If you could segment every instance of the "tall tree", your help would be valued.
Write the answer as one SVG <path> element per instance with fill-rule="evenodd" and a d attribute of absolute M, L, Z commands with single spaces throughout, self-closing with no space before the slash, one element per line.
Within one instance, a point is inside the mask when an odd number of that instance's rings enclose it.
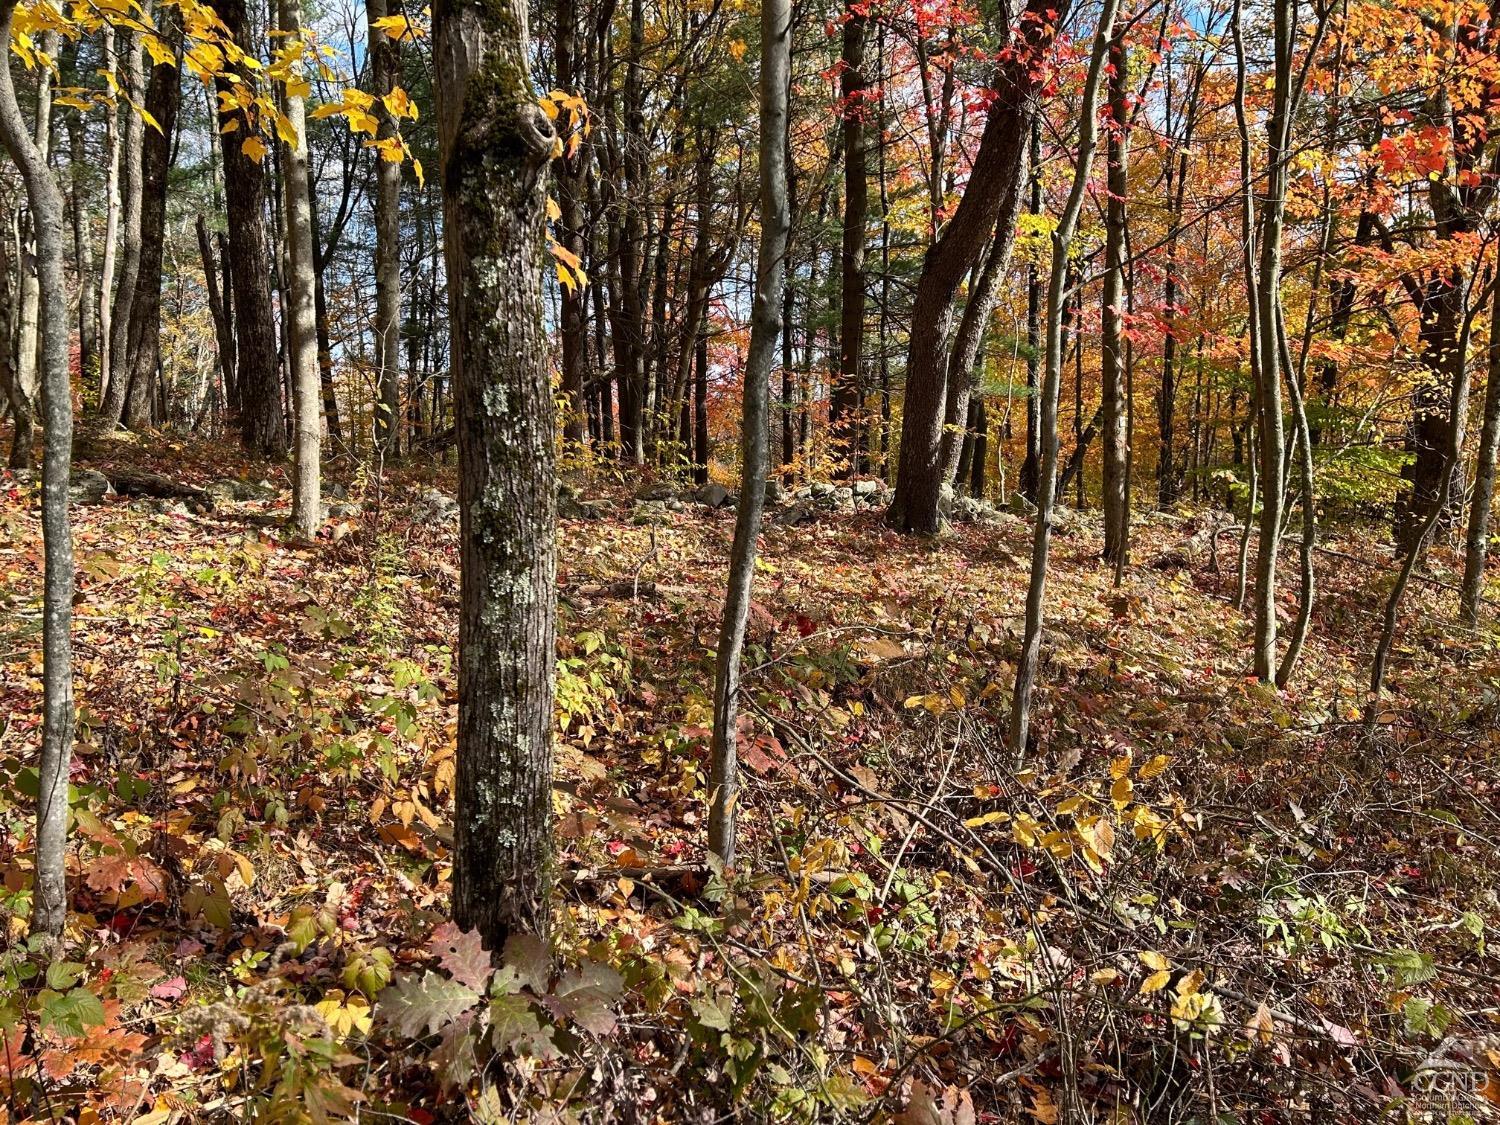
<path fill-rule="evenodd" d="M 114 284 L 109 317 L 108 360 L 108 380 L 101 408 L 102 420 L 111 425 L 119 422 L 124 413 L 130 384 L 130 335 L 131 313 L 139 272 L 143 194 L 142 167 L 146 126 L 144 118 L 127 108 L 121 130 L 119 157 L 120 203 L 120 253 L 117 277 Z M 120 28 L 119 35 L 125 53 L 120 84 L 130 100 L 138 104 L 144 98 L 143 50 L 140 32 Z"/>
<path fill-rule="evenodd" d="M 1105 272 L 1102 299 L 1102 345 L 1101 356 L 1103 459 L 1104 559 L 1122 565 L 1126 557 L 1129 528 L 1125 378 L 1124 283 L 1130 113 L 1126 92 L 1128 57 L 1125 24 L 1118 25 L 1109 46 L 1108 121 L 1106 132 L 1106 165 Z"/>
<path fill-rule="evenodd" d="M 789 119 L 789 85 L 791 65 L 791 0 L 761 0 L 760 136 L 759 147 L 761 229 L 757 252 L 755 290 L 744 379 L 741 445 L 741 498 L 737 511 L 724 609 L 717 644 L 710 781 L 709 850 L 727 866 L 734 865 L 736 853 L 738 702 L 741 657 L 748 623 L 768 464 L 769 387 L 781 325 L 780 312 L 790 221 L 786 171 Z"/>
<path fill-rule="evenodd" d="M 387 458 L 399 452 L 401 287 L 399 249 L 399 211 L 402 170 L 400 164 L 378 155 L 375 161 L 374 215 L 376 304 L 374 322 L 375 358 L 378 371 L 379 402 L 375 414 L 376 444 Z M 373 89 L 378 102 L 372 107 L 378 119 L 377 141 L 391 140 L 397 133 L 397 120 L 385 101 L 400 84 L 401 39 L 388 34 L 378 21 L 402 14 L 402 0 L 367 0 L 368 49 Z"/>
<path fill-rule="evenodd" d="M 866 15 L 863 0 L 848 0 L 845 7 L 840 68 L 840 85 L 844 156 L 844 205 L 841 251 L 840 367 L 830 395 L 830 426 L 835 442 L 835 455 L 850 475 L 861 472 L 860 410 L 863 369 L 866 291 L 866 227 L 868 212 L 868 185 L 866 127 L 868 83 L 865 74 Z"/>
<path fill-rule="evenodd" d="M 161 352 L 161 298 L 165 241 L 167 184 L 182 82 L 175 59 L 153 65 L 146 93 L 145 109 L 156 124 L 147 128 L 142 139 L 139 178 L 140 196 L 136 275 L 128 317 L 126 379 L 129 384 L 120 420 L 132 430 L 159 420 L 154 414 L 158 398 L 155 392 Z M 180 18 L 174 9 L 164 6 L 158 20 L 164 41 L 174 50 L 181 35 Z"/>
<path fill-rule="evenodd" d="M 39 767 L 35 888 L 31 920 L 32 932 L 60 939 L 66 918 L 66 847 L 69 779 L 75 718 L 73 691 L 71 630 L 74 587 L 74 565 L 69 509 L 73 419 L 68 361 L 69 322 L 64 273 L 64 207 L 62 194 L 37 135 L 28 129 L 17 101 L 9 54 L 0 68 L 0 142 L 20 172 L 32 218 L 40 315 L 39 375 L 44 434 L 42 517 L 44 560 L 43 597 L 43 728 Z M 16 0 L 0 0 L 0 40 L 10 43 Z"/>
<path fill-rule="evenodd" d="M 288 322 L 290 347 L 289 366 L 294 405 L 295 431 L 292 523 L 301 535 L 311 538 L 321 523 L 321 435 L 323 423 L 317 335 L 315 239 L 308 163 L 306 98 L 299 90 L 304 68 L 299 59 L 304 47 L 299 0 L 278 0 L 278 24 L 284 38 L 278 52 L 288 59 L 279 94 L 291 136 L 283 142 L 284 202 L 286 216 L 289 307 L 284 312 Z M 385 343 L 393 355 L 397 350 L 394 335 Z M 378 165 L 391 163 L 380 157 Z"/>
<path fill-rule="evenodd" d="M 1108 48 L 1111 41 L 1118 0 L 1103 0 L 1083 89 L 1079 117 L 1078 146 L 1069 196 L 1051 236 L 1052 255 L 1047 294 L 1045 361 L 1040 412 L 1041 462 L 1029 583 L 1025 611 L 1025 629 L 1014 683 L 1008 740 L 1014 753 L 1025 753 L 1029 743 L 1032 696 L 1039 663 L 1058 466 L 1058 411 L 1064 355 L 1063 323 L 1070 296 L 1067 290 L 1070 250 L 1097 146 L 1099 92 Z"/>
<path fill-rule="evenodd" d="M 1057 26 L 1068 15 L 1069 1 L 1029 0 L 1024 11 L 1001 30 L 1008 46 L 998 66 L 985 124 L 967 186 L 953 215 L 927 250 L 914 301 L 908 347 L 907 386 L 895 496 L 886 518 L 891 526 L 901 531 L 930 534 L 940 530 L 939 496 L 946 466 L 942 460 L 942 432 L 945 415 L 948 365 L 947 344 L 958 290 L 984 247 L 989 232 L 1012 239 L 1028 172 L 1031 124 L 1046 68 L 1039 65 Z"/>
<path fill-rule="evenodd" d="M 454 913 L 459 925 L 478 928 L 489 948 L 497 951 L 512 932 L 547 930 L 551 853 L 552 751 L 556 592 L 554 410 L 549 377 L 549 351 L 543 327 L 542 256 L 549 165 L 557 135 L 537 101 L 529 76 L 528 6 L 520 0 L 440 0 L 434 7 L 433 39 L 445 223 L 445 240 L 460 467 L 461 567 Z"/>
<path fill-rule="evenodd" d="M 221 109 L 220 121 L 223 155 L 233 318 L 236 335 L 236 368 L 240 405 L 239 429 L 245 449 L 270 457 L 281 457 L 287 450 L 276 333 L 271 292 L 271 265 L 266 232 L 266 172 L 259 159 L 244 147 L 254 130 L 233 99 L 233 80 L 226 77 L 215 82 L 231 109 Z M 249 54 L 254 50 L 245 0 L 214 0 L 213 8 L 237 45 Z"/>

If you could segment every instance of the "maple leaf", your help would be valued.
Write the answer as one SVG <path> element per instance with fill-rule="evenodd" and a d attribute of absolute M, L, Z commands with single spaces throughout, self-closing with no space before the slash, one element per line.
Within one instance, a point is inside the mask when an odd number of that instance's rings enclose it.
<path fill-rule="evenodd" d="M 483 948 L 481 936 L 477 930 L 464 932 L 454 922 L 446 922 L 435 928 L 427 948 L 438 957 L 440 964 L 455 981 L 468 986 L 480 993 L 485 992 L 492 970 L 489 953 Z"/>
<path fill-rule="evenodd" d="M 415 1037 L 436 1032 L 473 1006 L 479 999 L 479 994 L 466 985 L 450 980 L 430 970 L 419 978 L 414 975 L 405 975 L 383 991 L 378 999 L 377 1010 L 382 1018 L 394 1026 L 398 1033 L 408 1037 Z"/>

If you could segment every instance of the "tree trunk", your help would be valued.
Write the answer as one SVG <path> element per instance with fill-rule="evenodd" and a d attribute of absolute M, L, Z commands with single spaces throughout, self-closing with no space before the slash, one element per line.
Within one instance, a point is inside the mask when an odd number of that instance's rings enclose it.
<path fill-rule="evenodd" d="M 933 534 L 940 528 L 938 501 L 946 467 L 941 458 L 947 382 L 947 342 L 957 292 L 981 251 L 990 230 L 1014 230 L 1029 164 L 1029 139 L 1042 75 L 1030 60 L 1041 56 L 1052 36 L 1052 28 L 1066 19 L 1069 3 L 1031 0 L 1011 36 L 1011 50 L 1000 64 L 993 86 L 997 93 L 987 112 L 987 119 L 968 184 L 955 211 L 925 255 L 913 306 L 908 348 L 907 389 L 895 496 L 886 517 L 889 526 L 906 533 Z"/>
<path fill-rule="evenodd" d="M 1497 455 L 1500 451 L 1500 285 L 1496 285 L 1493 299 L 1482 427 L 1466 539 L 1464 572 L 1461 584 L 1460 621 L 1472 629 L 1478 624 L 1490 534 L 1489 530 L 1496 475 Z"/>
<path fill-rule="evenodd" d="M 1118 0 L 1103 0 L 1079 112 L 1078 150 L 1070 194 L 1052 236 L 1052 257 L 1048 288 L 1045 365 L 1040 418 L 1042 457 L 1023 642 L 1015 678 L 1008 739 L 1013 754 L 1024 754 L 1029 745 L 1031 700 L 1039 663 L 1058 459 L 1058 413 L 1063 361 L 1063 319 L 1068 297 L 1065 286 L 1069 265 L 1069 253 L 1097 145 L 1099 91 L 1108 45 L 1112 36 Z"/>
<path fill-rule="evenodd" d="M 37 220 L 34 214 L 28 213 L 30 253 L 23 253 L 21 261 L 19 295 L 20 304 L 14 381 L 26 404 L 25 420 L 19 414 L 13 461 L 18 448 L 24 450 L 23 465 L 29 465 L 31 457 L 31 421 L 35 416 L 41 393 L 39 367 L 40 291 Z M 53 82 L 51 69 L 43 68 L 38 71 L 33 142 L 45 163 L 49 159 L 50 150 Z M 41 40 L 41 48 L 55 58 L 58 48 L 58 32 L 46 32 Z M 25 442 L 20 441 L 24 422 Z"/>
<path fill-rule="evenodd" d="M 126 376 L 129 386 L 120 420 L 129 429 L 138 429 L 159 420 L 154 416 L 155 390 L 160 362 L 162 265 L 164 253 L 167 183 L 181 87 L 179 69 L 175 62 L 152 66 L 144 106 L 161 128 L 146 127 L 142 135 L 137 224 L 136 269 L 128 318 Z M 175 47 L 181 31 L 175 10 L 163 6 L 158 21 L 166 41 Z"/>
<path fill-rule="evenodd" d="M 868 83 L 864 74 L 866 18 L 861 5 L 851 0 L 846 5 L 842 42 L 840 85 L 845 167 L 844 172 L 845 199 L 841 248 L 840 356 L 838 373 L 831 391 L 829 420 L 834 459 L 846 475 L 855 476 L 861 471 L 860 412 L 862 390 L 866 292 L 865 262 L 868 197 L 865 118 Z"/>
<path fill-rule="evenodd" d="M 105 106 L 105 134 L 108 157 L 105 191 L 105 229 L 101 253 L 97 302 L 97 341 L 100 387 L 97 409 L 102 415 L 108 391 L 111 367 L 110 343 L 112 323 L 111 312 L 114 293 L 121 206 L 121 145 L 118 104 Z M 119 80 L 115 27 L 106 22 L 102 34 L 102 59 L 105 71 Z"/>
<path fill-rule="evenodd" d="M 131 377 L 130 332 L 131 316 L 139 270 L 142 232 L 144 135 L 147 127 L 139 114 L 127 105 L 121 129 L 122 143 L 120 155 L 121 210 L 120 259 L 110 312 L 110 332 L 108 344 L 109 380 L 101 416 L 106 425 L 119 424 L 125 412 Z M 137 103 L 144 98 L 143 50 L 139 34 L 121 28 L 119 33 L 124 47 L 124 65 L 120 86 Z"/>
<path fill-rule="evenodd" d="M 402 165 L 377 155 L 375 162 L 374 213 L 376 305 L 374 319 L 375 348 L 378 371 L 379 402 L 375 414 L 375 442 L 387 459 L 399 453 L 400 423 L 400 352 L 401 296 L 399 250 L 399 211 Z M 375 25 L 377 20 L 402 13 L 402 0 L 367 0 L 368 49 L 370 58 L 373 92 L 379 100 L 385 98 L 400 82 L 400 40 L 393 39 Z M 379 121 L 377 141 L 395 137 L 398 128 L 393 116 L 380 100 L 372 107 Z"/>
<path fill-rule="evenodd" d="M 1041 455 L 1040 426 L 1040 373 L 1042 354 L 1041 324 L 1042 286 L 1039 266 L 1033 261 L 1027 265 L 1026 362 L 1027 380 L 1025 454 L 1018 481 L 1018 489 L 1024 498 L 1033 502 L 1037 500 Z M 1031 169 L 1028 212 L 1033 216 L 1041 214 L 1040 147 L 1040 119 L 1033 117 L 1029 144 Z"/>
<path fill-rule="evenodd" d="M 98 364 L 98 298 L 93 263 L 93 246 L 84 181 L 89 164 L 86 150 L 85 121 L 79 113 L 69 113 L 66 119 L 70 142 L 71 172 L 71 213 L 74 257 L 78 288 L 79 326 L 79 370 L 86 377 L 94 377 Z M 76 47 L 71 70 L 76 72 Z"/>
<path fill-rule="evenodd" d="M 582 284 L 562 287 L 560 320 L 562 389 L 566 402 L 563 430 L 564 440 L 577 448 L 584 443 L 584 404 L 588 353 L 585 307 L 587 293 Z M 558 183 L 560 244 L 582 261 L 585 251 L 585 227 L 584 190 L 590 146 L 582 141 L 573 155 L 565 155 L 556 171 Z M 576 0 L 556 0 L 556 61 L 558 86 L 567 93 L 582 96 L 577 63 L 578 14 Z"/>
<path fill-rule="evenodd" d="M 1128 58 L 1124 28 L 1118 28 L 1110 44 L 1109 117 L 1106 140 L 1107 183 L 1105 269 L 1102 302 L 1102 347 L 1101 360 L 1103 440 L 1102 495 L 1105 537 L 1103 558 L 1111 563 L 1122 564 L 1126 556 L 1128 536 L 1126 401 L 1124 383 L 1124 281 L 1130 114 L 1126 93 Z"/>
<path fill-rule="evenodd" d="M 69 777 L 75 719 L 72 678 L 71 618 L 74 587 L 74 563 L 68 512 L 73 420 L 68 360 L 69 342 L 68 306 L 64 275 L 63 199 L 43 147 L 27 129 L 16 99 L 9 61 L 0 67 L 0 141 L 22 175 L 35 231 L 40 324 L 39 375 L 45 439 L 42 498 L 44 561 L 43 616 L 43 730 L 39 769 L 35 887 L 31 920 L 32 932 L 60 939 L 67 913 L 66 864 Z M 0 0 L 0 35 L 9 43 L 15 0 Z"/>
<path fill-rule="evenodd" d="M 761 0 L 760 141 L 761 228 L 757 259 L 756 282 L 743 392 L 741 485 L 724 608 L 717 647 L 710 780 L 709 849 L 727 868 L 735 865 L 735 823 L 738 792 L 737 759 L 740 662 L 750 610 L 756 553 L 766 486 L 769 388 L 778 334 L 790 215 L 786 183 L 786 157 L 789 122 L 788 92 L 791 52 L 791 0 Z"/>
<path fill-rule="evenodd" d="M 289 304 L 286 311 L 290 340 L 289 369 L 293 393 L 295 425 L 292 524 L 301 535 L 312 539 L 321 523 L 321 454 L 322 408 L 318 355 L 315 290 L 316 282 L 314 239 L 308 162 L 306 98 L 294 92 L 293 81 L 302 77 L 299 66 L 280 91 L 284 111 L 295 140 L 283 144 L 284 194 L 286 217 Z M 283 42 L 283 50 L 302 39 L 300 0 L 279 0 L 278 29 L 289 38 Z M 397 340 L 393 327 L 383 345 L 385 359 L 399 365 Z M 386 317 L 392 310 L 383 307 L 376 315 Z M 378 157 L 378 166 L 390 163 Z M 395 311 L 399 323 L 399 304 Z"/>
<path fill-rule="evenodd" d="M 543 236 L 550 156 L 557 136 L 537 101 L 528 75 L 527 6 L 517 0 L 442 0 L 434 7 L 433 42 L 444 201 L 445 239 L 460 468 L 462 590 L 460 603 L 458 755 L 453 909 L 459 926 L 478 929 L 493 952 L 514 932 L 547 933 L 551 856 L 552 749 L 556 595 L 554 410 L 549 377 L 549 349 L 543 325 Z"/>
<path fill-rule="evenodd" d="M 221 136 L 224 162 L 226 207 L 234 325 L 236 332 L 236 371 L 240 401 L 239 419 L 242 442 L 248 451 L 270 457 L 282 457 L 288 448 L 283 412 L 276 330 L 271 295 L 271 266 L 266 235 L 266 173 L 261 163 L 245 154 L 241 145 L 250 133 L 244 115 L 237 109 L 219 116 L 221 128 L 234 120 L 238 130 Z M 241 49 L 254 53 L 244 0 L 214 0 L 213 8 Z M 217 82 L 221 93 L 231 89 L 228 80 Z"/>
<path fill-rule="evenodd" d="M 978 275 L 971 286 L 947 362 L 947 381 L 943 435 L 941 451 L 945 482 L 952 482 L 957 474 L 962 440 L 967 427 L 970 399 L 977 384 L 981 359 L 981 345 L 994 308 L 1001 280 L 1005 274 L 1014 240 L 1014 225 L 1007 224 L 996 229 Z"/>

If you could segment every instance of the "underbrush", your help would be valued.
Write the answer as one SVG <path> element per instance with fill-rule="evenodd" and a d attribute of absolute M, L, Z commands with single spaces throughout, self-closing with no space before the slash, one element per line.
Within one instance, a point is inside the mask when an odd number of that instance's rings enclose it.
<path fill-rule="evenodd" d="M 732 515 L 690 511 L 655 529 L 630 525 L 618 486 L 595 486 L 619 516 L 564 526 L 560 565 L 556 964 L 519 938 L 493 967 L 474 939 L 446 922 L 456 701 L 453 653 L 458 573 L 454 528 L 410 516 L 390 481 L 378 501 L 317 546 L 292 547 L 264 524 L 275 498 L 184 517 L 114 504 L 78 509 L 80 736 L 73 782 L 75 913 L 60 953 L 25 942 L 38 699 L 38 530 L 27 490 L 5 493 L 6 727 L 0 737 L 0 841 L 8 948 L 0 957 L 0 1095 L 10 1120 L 449 1120 L 1104 1121 L 1481 1120 L 1500 1099 L 1496 960 L 1496 638 L 1453 633 L 1443 586 L 1414 589 L 1390 706 L 1373 745 L 1356 722 L 1385 558 L 1335 537 L 1305 664 L 1293 689 L 1279 696 L 1246 678 L 1247 624 L 1224 597 L 1232 577 L 1183 552 L 1184 521 L 1141 517 L 1134 567 L 1116 591 L 1086 515 L 1058 542 L 1035 752 L 1018 760 L 1002 743 L 1018 636 L 1026 541 L 975 528 L 933 545 L 897 539 L 868 514 L 767 531 L 747 657 L 741 862 L 734 872 L 706 867 L 703 846 L 713 645 Z"/>

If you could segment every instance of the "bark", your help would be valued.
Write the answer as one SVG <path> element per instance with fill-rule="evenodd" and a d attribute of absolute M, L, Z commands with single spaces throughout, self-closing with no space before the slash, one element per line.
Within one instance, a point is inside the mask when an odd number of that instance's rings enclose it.
<path fill-rule="evenodd" d="M 342 439 L 339 409 L 333 374 L 333 360 L 325 284 L 325 263 L 331 251 L 325 253 L 319 221 L 317 186 L 314 169 L 309 161 L 307 190 L 313 231 L 314 303 L 318 368 L 324 415 L 330 439 L 337 446 Z M 329 241 L 331 246 L 336 245 L 336 238 Z"/>
<path fill-rule="evenodd" d="M 221 115 L 220 126 L 237 121 L 238 131 L 221 136 L 224 164 L 226 209 L 234 327 L 236 331 L 236 369 L 239 397 L 239 421 L 242 443 L 248 451 L 270 457 L 283 457 L 288 446 L 283 410 L 277 339 L 270 286 L 272 270 L 266 232 L 266 170 L 243 152 L 242 144 L 249 131 L 243 115 L 238 110 Z M 254 53 L 244 0 L 215 0 L 212 7 L 242 50 Z M 218 89 L 228 91 L 230 82 L 220 79 Z"/>
<path fill-rule="evenodd" d="M 1496 475 L 1497 455 L 1500 451 L 1500 284 L 1496 284 L 1493 298 L 1486 386 L 1480 442 L 1475 471 L 1475 480 L 1466 537 L 1464 571 L 1461 583 L 1460 621 L 1471 628 L 1477 627 L 1490 537 L 1490 523 Z"/>
<path fill-rule="evenodd" d="M 20 262 L 19 308 L 14 383 L 26 407 L 24 418 L 19 414 L 12 455 L 14 461 L 19 450 L 25 453 L 19 465 L 29 465 L 31 458 L 31 429 L 41 394 L 39 367 L 40 309 L 41 304 L 37 241 L 36 216 L 28 212 L 25 227 L 28 233 L 29 250 L 24 250 Z M 38 72 L 33 141 L 44 162 L 49 159 L 50 149 L 53 81 L 50 68 Z M 55 58 L 58 48 L 58 33 L 48 31 L 41 40 L 41 48 Z"/>
<path fill-rule="evenodd" d="M 380 400 L 375 413 L 375 439 L 378 447 L 388 459 L 399 452 L 401 290 L 399 252 L 399 209 L 402 165 L 377 156 L 375 161 L 374 212 L 376 306 L 374 320 L 375 352 Z M 402 0 L 367 0 L 368 48 L 374 93 L 378 99 L 386 97 L 400 82 L 400 43 L 375 26 L 375 20 L 402 13 Z M 396 120 L 379 100 L 373 108 L 379 121 L 377 140 L 393 138 L 397 132 Z"/>
<path fill-rule="evenodd" d="M 1094 39 L 1079 115 L 1078 149 L 1070 194 L 1052 236 L 1052 259 L 1049 275 L 1046 328 L 1045 368 L 1040 417 L 1042 456 L 1023 641 L 1015 678 L 1009 729 L 1009 745 L 1014 754 L 1025 754 L 1029 744 L 1032 695 L 1039 665 L 1047 573 L 1055 498 L 1058 451 L 1058 413 L 1063 361 L 1063 319 L 1068 296 L 1065 286 L 1070 249 L 1097 145 L 1099 91 L 1106 53 L 1112 35 L 1118 0 L 1104 0 Z"/>
<path fill-rule="evenodd" d="M 1000 64 L 993 86 L 997 93 L 991 103 L 968 185 L 955 211 L 925 255 L 914 302 L 908 348 L 907 387 L 895 497 L 886 518 L 891 527 L 904 532 L 931 534 L 940 530 L 938 503 L 945 466 L 941 457 L 947 381 L 946 347 L 957 291 L 980 253 L 989 230 L 1014 230 L 1029 165 L 1029 140 L 1042 74 L 1030 61 L 1044 52 L 1056 22 L 1065 21 L 1070 4 L 1029 0 L 1026 11 L 1009 34 L 1013 49 Z"/>
<path fill-rule="evenodd" d="M 84 377 L 94 376 L 98 364 L 98 298 L 93 263 L 93 242 L 90 229 L 84 176 L 88 167 L 84 118 L 75 111 L 66 117 L 70 143 L 71 173 L 71 211 L 74 258 L 78 289 L 79 325 L 79 368 Z M 76 72 L 76 44 L 73 65 L 70 69 Z"/>
<path fill-rule="evenodd" d="M 970 399 L 978 381 L 981 346 L 998 294 L 1000 281 L 1005 274 L 1014 240 L 1014 225 L 1006 225 L 996 229 L 979 272 L 971 287 L 947 362 L 947 378 L 944 424 L 941 453 L 945 482 L 952 482 L 957 474 L 963 435 L 967 427 Z"/>
<path fill-rule="evenodd" d="M 707 395 L 708 343 L 706 318 L 698 333 L 695 346 L 694 402 L 694 481 L 700 485 L 708 481 L 708 468 L 711 451 L 708 422 Z"/>
<path fill-rule="evenodd" d="M 838 373 L 831 390 L 829 422 L 835 460 L 847 475 L 858 475 L 861 470 L 860 411 L 862 392 L 866 291 L 865 263 L 868 204 L 867 146 L 865 125 L 867 81 L 864 74 L 866 18 L 859 4 L 852 1 L 846 5 L 842 42 L 840 85 L 844 155 L 844 208 L 841 250 L 840 355 Z"/>
<path fill-rule="evenodd" d="M 71 617 L 74 588 L 74 563 L 68 510 L 73 420 L 68 360 L 69 340 L 68 307 L 64 276 L 64 207 L 62 194 L 47 161 L 46 150 L 28 130 L 19 109 L 8 59 L 0 69 L 0 142 L 20 172 L 34 224 L 40 321 L 39 375 L 45 441 L 43 465 L 42 520 L 44 550 L 43 622 L 43 729 L 39 768 L 35 886 L 31 922 L 32 932 L 60 940 L 67 912 L 66 863 L 69 776 L 75 718 L 72 679 Z M 0 36 L 9 41 L 15 0 L 0 0 Z"/>
<path fill-rule="evenodd" d="M 15 295 L 12 289 L 12 274 L 6 239 L 0 238 L 0 385 L 11 411 L 13 428 L 9 467 L 15 469 L 30 468 L 34 425 L 30 404 L 20 393 L 16 378 L 15 362 L 10 344 L 13 338 L 15 304 Z M 10 227 L 14 217 L 6 214 L 4 226 Z"/>
<path fill-rule="evenodd" d="M 560 321 L 562 390 L 566 401 L 563 432 L 564 440 L 576 447 L 584 442 L 584 405 L 588 352 L 585 307 L 587 293 L 582 285 L 563 286 Z M 586 219 L 584 199 L 590 144 L 580 143 L 576 153 L 559 161 L 557 170 L 559 209 L 559 242 L 582 261 L 585 251 L 584 231 Z M 581 95 L 577 61 L 578 17 L 576 0 L 556 0 L 556 61 L 558 86 L 568 93 Z"/>
<path fill-rule="evenodd" d="M 1026 357 L 1027 380 L 1025 453 L 1017 488 L 1028 501 L 1036 502 L 1041 456 L 1040 427 L 1040 372 L 1042 352 L 1041 326 L 1042 288 L 1040 270 L 1035 261 L 1027 264 Z M 1031 171 L 1028 207 L 1029 214 L 1039 215 L 1041 211 L 1040 152 L 1040 119 L 1033 117 L 1029 142 Z"/>
<path fill-rule="evenodd" d="M 434 6 L 433 43 L 443 190 L 453 376 L 456 382 L 460 477 L 462 586 L 460 602 L 458 754 L 453 908 L 459 926 L 479 929 L 488 948 L 498 952 L 511 933 L 547 931 L 551 859 L 552 746 L 556 600 L 554 411 L 543 317 L 543 243 L 548 161 L 557 135 L 537 102 L 528 74 L 527 6 L 519 0 L 442 0 Z"/>
<path fill-rule="evenodd" d="M 1105 268 L 1102 301 L 1102 347 L 1101 360 L 1103 445 L 1102 498 L 1105 537 L 1103 559 L 1121 564 L 1126 556 L 1128 535 L 1126 402 L 1124 383 L 1124 279 L 1130 114 L 1126 99 L 1127 50 L 1122 27 L 1110 42 L 1109 119 L 1106 142 L 1107 182 Z"/>
<path fill-rule="evenodd" d="M 108 348 L 109 362 L 109 382 L 101 413 L 102 420 L 110 426 L 119 423 L 123 416 L 130 384 L 130 326 L 141 253 L 141 227 L 143 200 L 142 164 L 146 126 L 142 117 L 127 105 L 123 108 L 122 145 L 120 153 L 121 217 L 119 269 L 111 304 Z M 144 97 L 143 50 L 139 35 L 122 28 L 119 33 L 124 47 L 124 67 L 120 78 L 122 87 L 137 104 Z"/>
<path fill-rule="evenodd" d="M 709 850 L 728 868 L 735 863 L 735 821 L 738 792 L 737 759 L 740 660 L 747 630 L 768 463 L 769 389 L 780 322 L 783 259 L 787 250 L 790 211 L 786 183 L 786 156 L 789 121 L 788 93 L 791 51 L 791 0 L 763 0 L 761 7 L 760 137 L 759 142 L 761 211 L 755 293 L 745 371 L 742 431 L 741 499 L 737 511 L 725 602 L 717 645 L 710 783 Z"/>
<path fill-rule="evenodd" d="M 220 375 L 226 391 L 233 381 L 234 352 L 233 337 L 224 300 L 219 284 L 218 265 L 215 256 L 206 216 L 199 214 L 196 227 L 210 311 L 214 322 Z"/>
<path fill-rule="evenodd" d="M 304 536 L 311 539 L 322 522 L 321 501 L 321 452 L 322 408 L 318 352 L 316 306 L 315 233 L 311 207 L 305 98 L 286 84 L 281 90 L 283 110 L 296 140 L 283 144 L 289 305 L 286 311 L 290 338 L 289 370 L 293 392 L 295 426 L 292 525 Z M 292 43 L 302 38 L 300 0 L 279 0 L 279 26 Z M 384 343 L 386 360 L 393 362 L 397 348 L 393 329 Z M 387 315 L 391 310 L 383 309 L 378 315 Z"/>
<path fill-rule="evenodd" d="M 178 65 L 171 63 L 152 66 L 144 106 L 160 125 L 160 130 L 147 126 L 142 135 L 136 273 L 128 319 L 128 390 L 120 422 L 134 430 L 160 420 L 154 416 L 155 390 L 160 362 L 161 308 L 167 184 L 181 85 Z M 175 10 L 164 5 L 158 18 L 165 39 L 172 44 L 181 34 Z"/>
<path fill-rule="evenodd" d="M 97 316 L 98 332 L 97 339 L 100 388 L 98 410 L 102 414 L 107 395 L 111 367 L 110 348 L 112 303 L 115 290 L 115 273 L 121 209 L 121 150 L 118 105 L 112 104 L 105 108 L 105 141 L 109 159 L 105 189 L 105 228 L 100 261 Z M 119 79 L 116 49 L 116 32 L 112 24 L 106 23 L 102 35 L 102 50 L 105 69 Z"/>

